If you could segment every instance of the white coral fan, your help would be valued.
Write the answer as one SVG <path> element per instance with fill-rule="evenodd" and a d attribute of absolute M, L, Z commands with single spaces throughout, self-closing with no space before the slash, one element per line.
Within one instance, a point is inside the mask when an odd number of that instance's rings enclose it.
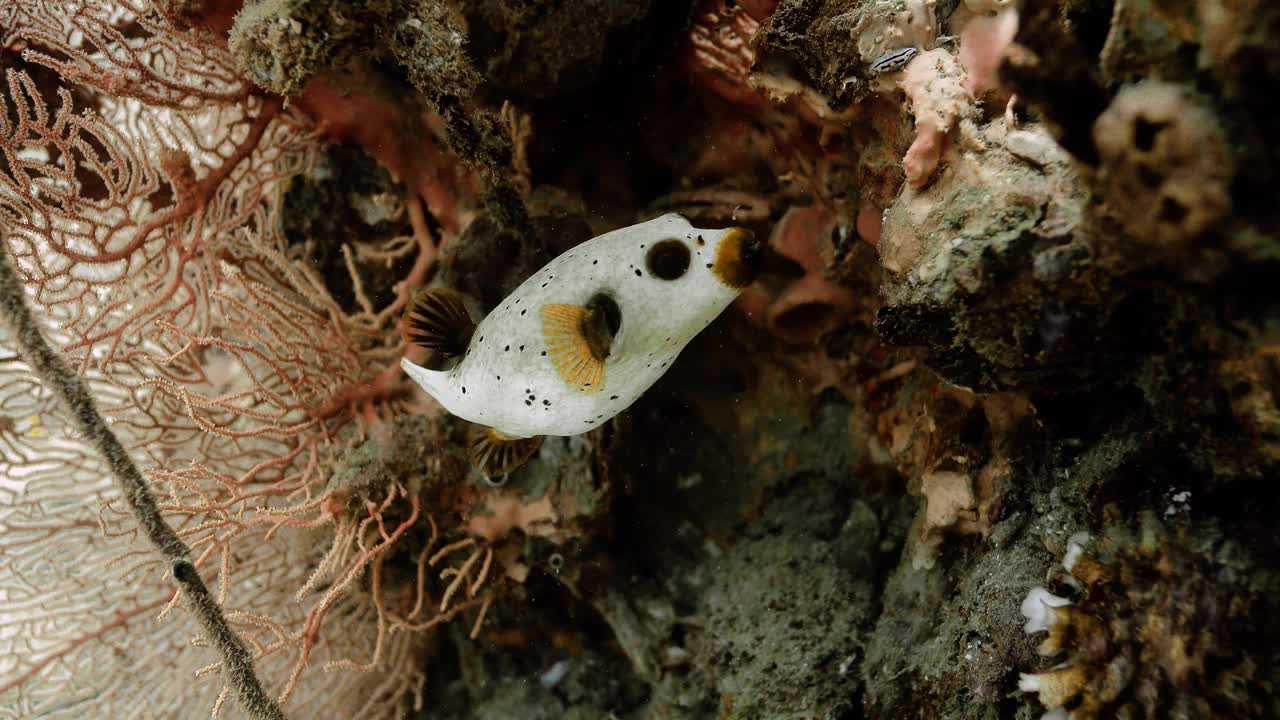
<path fill-rule="evenodd" d="M 71 360 L 158 498 L 160 511 L 193 553 L 192 559 L 229 623 L 253 653 L 261 681 L 274 696 L 293 693 L 285 711 L 297 717 L 380 717 L 398 713 L 406 695 L 421 689 L 420 642 L 408 632 L 380 633 L 380 615 L 363 592 L 329 595 L 323 637 L 315 613 L 321 590 L 300 596 L 333 534 L 321 505 L 338 429 L 352 420 L 377 355 L 393 363 L 386 321 L 344 313 L 281 235 L 281 184 L 306 169 L 317 143 L 304 117 L 256 94 L 217 41 L 169 26 L 161 9 L 144 0 L 63 4 L 42 0 L 0 2 L 0 26 L 6 48 L 41 48 L 6 58 L 0 106 L 0 218 L 7 250 L 29 287 L 33 313 L 53 344 Z M 0 333 L 0 717 L 193 717 L 221 709 L 228 717 L 240 710 L 225 690 L 218 655 L 178 603 L 166 563 L 142 538 L 100 455 L 66 428 L 75 426 L 13 352 L 14 340 Z"/>

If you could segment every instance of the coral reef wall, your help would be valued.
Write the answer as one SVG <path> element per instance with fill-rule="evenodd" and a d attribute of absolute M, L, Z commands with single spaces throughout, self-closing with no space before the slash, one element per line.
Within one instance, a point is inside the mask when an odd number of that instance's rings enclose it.
<path fill-rule="evenodd" d="M 1266 0 L 149 0 L 0 3 L 0 238 L 48 341 L 84 379 L 252 660 L 257 678 L 290 718 L 796 720 L 879 718 L 1280 718 L 1280 498 L 1271 485 L 1280 475 L 1280 114 L 1280 5 Z M 154 550 L 70 413 L 0 329 L 0 718 L 259 717 L 239 701 L 233 671 L 181 602 L 173 567 Z M 503 478 L 485 478 L 467 462 L 468 429 L 402 375 L 399 359 L 439 360 L 403 339 L 402 316 L 421 287 L 457 289 L 474 314 L 487 312 L 548 261 L 594 235 L 672 211 L 701 227 L 745 226 L 769 246 L 764 272 L 636 404 L 595 432 L 547 439 L 527 465 Z"/>

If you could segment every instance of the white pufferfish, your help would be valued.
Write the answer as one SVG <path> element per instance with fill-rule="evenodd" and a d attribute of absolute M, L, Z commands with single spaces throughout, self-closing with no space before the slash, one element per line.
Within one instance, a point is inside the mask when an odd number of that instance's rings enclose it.
<path fill-rule="evenodd" d="M 663 375 L 686 344 L 720 314 L 756 276 L 762 246 L 743 228 L 696 229 L 684 217 L 673 213 L 595 237 L 558 256 L 523 283 L 477 325 L 457 292 L 442 287 L 419 292 L 406 314 L 406 334 L 410 341 L 459 360 L 442 371 L 430 370 L 402 358 L 404 371 L 449 412 L 481 427 L 470 436 L 470 458 L 477 469 L 489 476 L 504 475 L 526 462 L 547 435 L 574 436 L 595 429 L 625 409 Z"/>

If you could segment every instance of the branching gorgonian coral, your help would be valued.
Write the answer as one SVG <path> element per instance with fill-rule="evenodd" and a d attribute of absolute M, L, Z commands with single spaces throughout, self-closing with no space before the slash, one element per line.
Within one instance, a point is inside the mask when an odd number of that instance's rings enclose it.
<path fill-rule="evenodd" d="M 164 6 L 140 0 L 80 3 L 17 0 L 0 7 L 0 226 L 38 325 L 79 375 L 135 463 L 228 622 L 249 649 L 264 687 L 293 716 L 377 717 L 398 715 L 423 684 L 419 662 L 427 629 L 462 612 L 479 613 L 491 598 L 484 589 L 492 552 L 477 545 L 460 567 L 456 527 L 437 530 L 424 476 L 354 490 L 330 483 L 332 471 L 347 446 L 404 409 L 410 398 L 398 376 L 398 317 L 435 257 L 424 206 L 412 189 L 403 202 L 413 233 L 365 251 L 409 267 L 389 302 L 377 307 L 364 292 L 351 245 L 342 247 L 358 309 L 345 312 L 282 229 L 283 184 L 311 167 L 319 145 L 308 119 L 239 77 L 221 40 L 200 30 L 179 30 L 168 24 Z M 236 712 L 219 658 L 197 624 L 181 617 L 168 561 L 147 542 L 100 456 L 85 443 L 49 388 L 37 381 L 10 336 L 0 336 L 0 717 L 84 717 L 167 717 Z M 393 555 L 416 562 L 417 575 L 390 589 L 382 565 Z M 426 568 L 445 569 L 445 582 L 427 577 Z"/>

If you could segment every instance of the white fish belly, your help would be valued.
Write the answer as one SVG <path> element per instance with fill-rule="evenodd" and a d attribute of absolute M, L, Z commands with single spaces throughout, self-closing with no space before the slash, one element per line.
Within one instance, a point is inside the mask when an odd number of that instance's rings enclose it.
<path fill-rule="evenodd" d="M 595 429 L 628 407 L 663 375 L 688 340 L 674 338 L 659 352 L 632 355 L 622 343 L 605 363 L 605 377 L 602 386 L 593 392 L 582 392 L 570 386 L 559 374 L 544 353 L 545 347 L 539 327 L 535 333 L 512 332 L 498 335 L 504 338 L 500 343 L 491 343 L 492 335 L 486 335 L 483 342 L 478 328 L 471 352 L 449 375 L 448 382 L 454 391 L 455 408 L 442 401 L 453 414 L 517 437 L 539 435 L 576 435 Z"/>

